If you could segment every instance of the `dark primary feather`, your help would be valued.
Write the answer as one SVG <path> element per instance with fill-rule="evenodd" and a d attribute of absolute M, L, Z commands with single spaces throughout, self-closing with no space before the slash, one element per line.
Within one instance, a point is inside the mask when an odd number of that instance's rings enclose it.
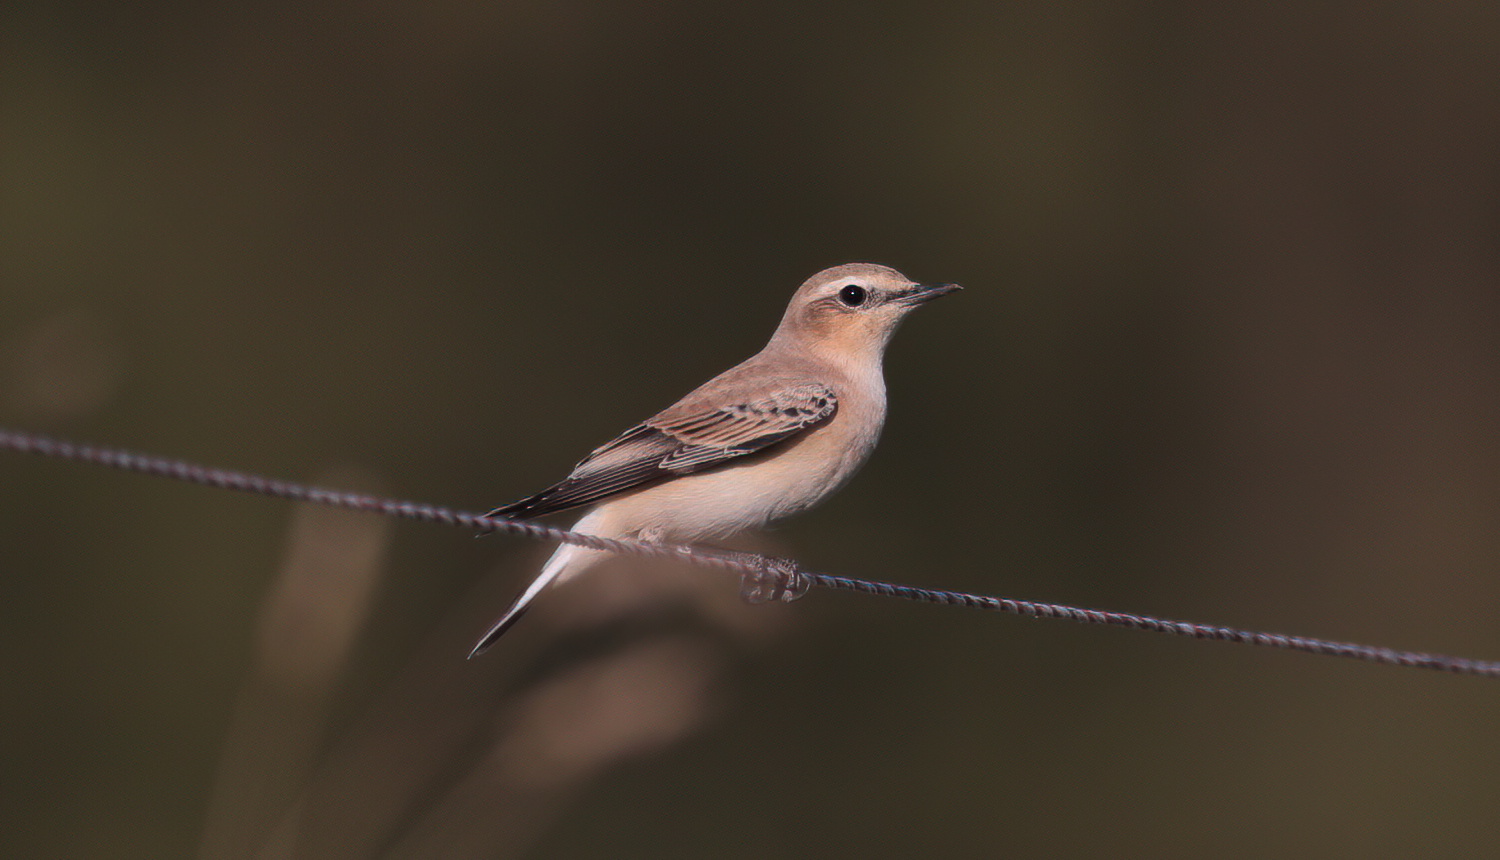
<path fill-rule="evenodd" d="M 488 515 L 515 518 L 530 518 L 593 503 L 658 480 L 711 469 L 779 443 L 832 418 L 838 406 L 833 390 L 822 384 L 806 382 L 792 385 L 748 401 L 716 406 L 696 402 L 690 397 L 592 452 L 578 464 L 567 479 L 535 495 L 491 511 Z"/>

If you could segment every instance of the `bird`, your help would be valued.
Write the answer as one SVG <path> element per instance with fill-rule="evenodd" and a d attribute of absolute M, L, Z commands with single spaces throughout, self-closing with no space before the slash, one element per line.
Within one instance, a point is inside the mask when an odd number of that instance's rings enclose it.
<path fill-rule="evenodd" d="M 865 462 L 877 442 L 887 411 L 882 355 L 902 319 L 924 303 L 962 288 L 953 283 L 919 284 L 889 266 L 852 262 L 819 271 L 798 287 L 771 339 L 759 353 L 706 382 L 672 405 L 588 454 L 564 480 L 521 500 L 494 509 L 485 516 L 524 520 L 581 507 L 591 508 L 573 527 L 574 532 L 615 539 L 683 543 L 720 539 L 808 509 L 844 485 Z M 602 551 L 565 543 L 469 654 L 476 658 L 506 632 L 549 584 L 571 578 L 609 555 Z"/>

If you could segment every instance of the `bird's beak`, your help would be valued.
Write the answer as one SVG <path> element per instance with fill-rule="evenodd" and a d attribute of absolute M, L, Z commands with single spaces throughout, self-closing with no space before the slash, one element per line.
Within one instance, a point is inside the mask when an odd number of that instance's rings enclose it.
<path fill-rule="evenodd" d="M 932 300 L 939 297 L 962 289 L 958 284 L 947 283 L 943 284 L 923 285 L 914 285 L 898 294 L 897 298 L 901 303 L 909 305 L 918 305 Z"/>

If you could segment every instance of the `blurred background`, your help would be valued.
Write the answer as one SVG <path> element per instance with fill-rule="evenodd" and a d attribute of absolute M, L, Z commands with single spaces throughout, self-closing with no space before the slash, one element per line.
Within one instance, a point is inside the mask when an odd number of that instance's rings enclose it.
<path fill-rule="evenodd" d="M 828 504 L 746 544 L 832 572 L 1495 659 L 1500 656 L 1500 13 L 1496 3 L 422 2 L 9 2 L 0 13 L 0 424 L 297 480 L 484 510 L 556 481 L 586 452 L 761 346 L 800 280 L 823 266 L 866 259 L 969 288 L 911 318 L 887 355 L 891 418 L 873 462 Z M 824 592 L 787 607 L 741 607 L 731 576 L 636 565 L 558 588 L 482 661 L 466 650 L 551 551 L 534 542 L 326 511 L 55 461 L 0 455 L 0 854 L 12 857 L 654 857 L 1162 856 L 1395 858 L 1500 854 L 1500 687 L 1483 680 Z"/>

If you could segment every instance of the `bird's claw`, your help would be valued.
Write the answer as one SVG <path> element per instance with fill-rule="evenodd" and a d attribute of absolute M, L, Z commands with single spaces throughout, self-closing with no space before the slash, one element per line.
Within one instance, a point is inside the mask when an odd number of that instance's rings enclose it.
<path fill-rule="evenodd" d="M 791 602 L 805 595 L 812 585 L 812 580 L 802 572 L 794 560 L 783 558 L 753 555 L 746 559 L 755 565 L 755 569 L 743 571 L 742 575 L 740 597 L 748 604 L 761 604 L 775 602 Z"/>

